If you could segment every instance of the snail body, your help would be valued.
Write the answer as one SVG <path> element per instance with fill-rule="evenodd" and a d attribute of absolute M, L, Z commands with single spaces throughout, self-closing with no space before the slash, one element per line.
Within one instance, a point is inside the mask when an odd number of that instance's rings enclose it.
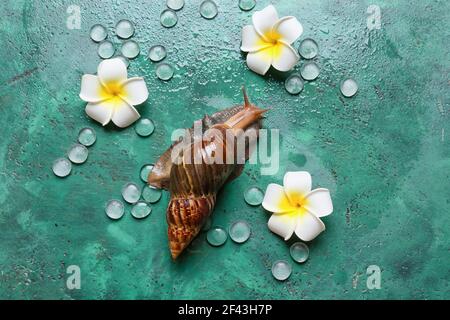
<path fill-rule="evenodd" d="M 236 152 L 237 139 L 248 130 L 260 130 L 262 115 L 265 111 L 249 103 L 244 90 L 244 105 L 230 108 L 210 116 L 206 116 L 201 120 L 207 128 L 204 136 L 182 147 L 174 164 L 171 160 L 171 154 L 175 147 L 179 147 L 175 142 L 160 158 L 149 176 L 148 183 L 153 186 L 168 189 L 170 193 L 170 199 L 166 213 L 168 228 L 169 247 L 173 259 L 176 259 L 197 235 L 213 211 L 216 201 L 217 194 L 226 182 L 239 176 L 243 169 L 244 163 L 238 159 L 238 152 Z M 246 143 L 245 158 L 249 157 L 249 147 Z M 216 161 L 219 154 L 221 159 L 231 159 L 234 161 Z"/>

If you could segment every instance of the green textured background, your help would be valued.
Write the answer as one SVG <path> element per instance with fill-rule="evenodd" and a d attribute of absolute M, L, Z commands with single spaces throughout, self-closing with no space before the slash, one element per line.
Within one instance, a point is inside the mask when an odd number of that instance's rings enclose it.
<path fill-rule="evenodd" d="M 159 17 L 166 1 L 37 1 L 1 1 L 0 41 L 0 298 L 119 299 L 226 298 L 311 299 L 450 298 L 449 212 L 450 168 L 449 81 L 450 6 L 448 1 L 287 1 L 273 1 L 281 15 L 295 15 L 303 24 L 305 31 L 301 38 L 313 37 L 321 48 L 317 60 L 322 72 L 316 81 L 307 84 L 300 96 L 291 96 L 284 90 L 283 75 L 273 74 L 261 77 L 249 71 L 239 49 L 242 26 L 251 22 L 251 13 L 265 7 L 270 1 L 260 0 L 252 12 L 242 12 L 235 1 L 217 0 L 220 15 L 209 22 L 198 14 L 199 0 L 187 2 L 174 29 L 160 26 Z M 222 248 L 212 248 L 206 242 L 204 233 L 198 237 L 179 261 L 171 262 L 167 246 L 165 211 L 168 198 L 166 192 L 147 219 L 137 222 L 128 212 L 122 220 L 115 222 L 105 216 L 103 206 L 110 198 L 119 198 L 122 185 L 130 181 L 139 182 L 139 169 L 143 164 L 153 162 L 169 143 L 172 130 L 187 126 L 205 114 L 242 102 L 240 87 L 246 84 L 252 102 L 262 107 L 272 107 L 265 122 L 267 128 L 280 128 L 282 150 L 279 172 L 274 176 L 260 176 L 259 166 L 246 166 L 244 174 L 223 189 L 214 212 L 214 224 L 226 227 L 235 219 L 246 219 L 252 227 L 252 238 L 241 246 L 228 241 Z M 94 72 L 100 60 L 96 53 L 97 45 L 89 39 L 88 31 L 93 24 L 101 23 L 109 27 L 111 39 L 114 25 L 120 18 L 128 18 L 136 24 L 135 40 L 141 45 L 141 55 L 131 63 L 128 74 L 144 76 L 150 90 L 150 100 L 139 108 L 141 114 L 154 120 L 157 129 L 150 138 L 139 138 L 132 127 L 122 130 L 100 126 L 85 115 L 83 102 L 78 98 L 81 75 Z M 281 183 L 284 172 L 289 170 L 307 170 L 313 175 L 313 187 L 322 186 L 331 189 L 335 212 L 325 219 L 327 230 L 310 244 L 310 259 L 303 265 L 293 264 L 293 275 L 285 282 L 277 282 L 270 274 L 271 264 L 278 259 L 289 259 L 289 246 L 267 229 L 268 214 L 262 209 L 246 206 L 243 191 L 252 184 L 264 188 L 271 182 Z M 53 160 L 64 155 L 83 126 L 95 127 L 98 138 L 85 164 L 75 167 L 67 179 L 56 178 L 51 170 Z M 146 58 L 149 47 L 160 43 L 168 49 L 166 61 L 175 65 L 176 75 L 166 84 L 155 77 L 155 65 Z M 382 29 L 368 32 L 366 7 L 375 3 L 381 7 Z M 374 263 L 382 269 L 381 290 L 367 290 L 366 268 Z M 338 83 L 348 75 L 356 79 L 360 87 L 358 94 L 350 99 L 342 98 Z M 80 31 L 66 28 L 67 7 L 72 4 L 81 6 L 82 24 Z M 66 267 L 79 264 L 81 271 L 81 290 L 66 289 Z"/>

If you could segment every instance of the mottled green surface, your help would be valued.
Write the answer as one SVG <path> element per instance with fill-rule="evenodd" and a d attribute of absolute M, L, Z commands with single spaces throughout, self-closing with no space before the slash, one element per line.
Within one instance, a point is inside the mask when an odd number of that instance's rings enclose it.
<path fill-rule="evenodd" d="M 240 12 L 236 1 L 219 0 L 219 15 L 209 22 L 198 14 L 199 0 L 187 2 L 174 29 L 164 29 L 158 21 L 165 1 L 24 1 L 1 1 L 0 40 L 0 298 L 119 299 L 226 298 L 313 299 L 450 298 L 449 287 L 449 211 L 450 170 L 449 79 L 450 7 L 448 1 L 291 1 L 285 0 L 273 1 L 281 15 L 296 15 L 306 29 L 302 38 L 313 37 L 319 44 L 321 74 L 317 80 L 306 84 L 300 96 L 291 96 L 284 90 L 283 75 L 259 76 L 249 71 L 239 48 L 241 27 L 249 23 L 252 12 Z M 130 181 L 139 182 L 139 169 L 144 163 L 153 162 L 169 143 L 172 129 L 189 126 L 195 118 L 243 101 L 239 87 L 246 84 L 252 101 L 262 107 L 272 107 L 265 123 L 268 128 L 280 128 L 282 149 L 280 171 L 274 176 L 260 176 L 259 166 L 247 166 L 242 176 L 225 187 L 219 198 L 213 223 L 227 227 L 235 219 L 246 219 L 252 227 L 252 237 L 243 246 L 228 242 L 221 248 L 211 248 L 201 234 L 179 261 L 172 263 L 167 247 L 165 212 L 168 196 L 166 192 L 147 219 L 137 222 L 129 213 L 117 223 L 107 219 L 103 210 L 104 203 L 111 198 L 119 198 L 122 185 Z M 120 18 L 130 18 L 136 25 L 136 40 L 141 45 L 142 54 L 130 64 L 129 74 L 144 76 L 151 91 L 149 101 L 139 108 L 141 114 L 154 120 L 157 129 L 150 138 L 139 138 L 132 127 L 122 130 L 97 125 L 84 114 L 84 104 L 78 97 L 81 75 L 95 72 L 99 59 L 96 54 L 97 45 L 88 38 L 88 29 L 95 23 L 103 23 L 111 29 Z M 287 282 L 278 282 L 271 277 L 270 268 L 273 260 L 289 258 L 288 244 L 267 229 L 268 214 L 262 209 L 246 206 L 243 191 L 252 184 L 264 188 L 271 182 L 280 183 L 286 170 L 308 170 L 313 175 L 313 185 L 331 189 L 335 209 L 334 214 L 324 219 L 328 229 L 310 245 L 311 253 L 307 263 L 293 266 L 293 274 Z M 95 127 L 98 138 L 85 165 L 75 166 L 68 179 L 58 179 L 51 171 L 52 160 L 63 155 L 76 138 L 79 129 L 87 125 Z M 169 83 L 160 82 L 155 75 L 155 65 L 146 58 L 147 50 L 154 44 L 164 44 L 168 50 L 167 61 L 175 65 L 176 75 Z M 339 94 L 338 84 L 346 76 L 354 77 L 361 87 L 356 97 L 347 100 Z M 381 7 L 382 29 L 370 31 L 366 28 L 367 7 L 374 2 Z M 367 290 L 366 268 L 373 263 L 382 269 L 381 290 Z M 81 30 L 69 30 L 66 26 L 67 6 L 80 4 L 82 17 Z M 79 264 L 82 278 L 80 291 L 66 289 L 66 267 Z M 253 11 L 263 9 L 270 1 L 260 0 Z"/>

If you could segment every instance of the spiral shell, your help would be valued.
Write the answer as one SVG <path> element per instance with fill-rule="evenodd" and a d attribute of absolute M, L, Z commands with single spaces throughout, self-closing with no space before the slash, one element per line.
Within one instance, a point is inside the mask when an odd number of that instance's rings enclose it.
<path fill-rule="evenodd" d="M 188 199 L 180 198 L 174 198 L 170 200 L 167 210 L 168 236 L 171 254 L 174 259 L 178 257 L 180 253 L 184 250 L 200 231 L 202 227 L 212 212 L 215 204 L 216 199 L 216 195 L 207 195 L 197 198 L 192 198 Z"/>

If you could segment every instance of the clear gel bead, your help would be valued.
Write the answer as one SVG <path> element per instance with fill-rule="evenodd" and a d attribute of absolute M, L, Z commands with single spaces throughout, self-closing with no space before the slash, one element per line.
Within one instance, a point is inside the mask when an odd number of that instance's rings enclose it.
<path fill-rule="evenodd" d="M 59 158 L 54 161 L 52 168 L 53 173 L 57 176 L 62 178 L 67 176 L 71 173 L 72 165 L 70 161 L 66 158 Z"/>
<path fill-rule="evenodd" d="M 105 207 L 105 212 L 108 217 L 114 220 L 120 219 L 124 214 L 124 205 L 121 201 L 113 199 L 109 201 L 108 202 Z"/>
<path fill-rule="evenodd" d="M 217 226 L 212 228 L 207 232 L 207 234 L 206 238 L 208 243 L 213 246 L 219 246 L 223 245 L 226 241 L 227 239 L 227 235 L 226 231 L 222 228 Z"/>

